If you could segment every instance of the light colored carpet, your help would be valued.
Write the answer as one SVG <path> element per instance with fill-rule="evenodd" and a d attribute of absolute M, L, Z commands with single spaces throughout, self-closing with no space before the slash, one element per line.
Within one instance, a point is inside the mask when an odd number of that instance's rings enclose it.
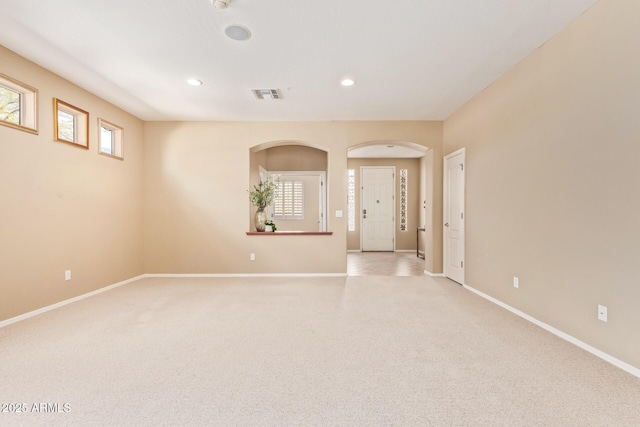
<path fill-rule="evenodd" d="M 26 403 L 29 413 L 0 413 L 1 426 L 107 426 L 515 426 L 640 426 L 640 380 L 482 299 L 447 280 L 424 277 L 379 277 L 313 278 L 145 279 L 0 329 L 0 403 Z M 70 412 L 35 413 L 30 410 L 39 403 L 66 405 Z"/>

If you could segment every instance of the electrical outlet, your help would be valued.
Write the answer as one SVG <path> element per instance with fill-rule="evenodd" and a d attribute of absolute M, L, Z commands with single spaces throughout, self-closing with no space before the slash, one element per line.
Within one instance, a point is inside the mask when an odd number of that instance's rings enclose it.
<path fill-rule="evenodd" d="M 598 305 L 598 319 L 604 322 L 607 322 L 608 315 L 608 311 L 606 306 L 600 305 Z"/>
<path fill-rule="evenodd" d="M 519 278 L 514 276 L 513 279 L 513 287 L 515 288 L 519 288 Z"/>
<path fill-rule="evenodd" d="M 71 270 L 66 270 L 65 273 L 65 280 L 67 281 L 71 280 Z"/>
<path fill-rule="evenodd" d="M 250 256 L 250 261 L 255 261 L 255 253 L 251 253 Z"/>

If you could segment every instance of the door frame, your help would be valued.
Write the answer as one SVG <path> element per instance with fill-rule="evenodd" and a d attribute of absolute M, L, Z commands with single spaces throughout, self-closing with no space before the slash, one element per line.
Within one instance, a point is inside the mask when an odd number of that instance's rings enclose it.
<path fill-rule="evenodd" d="M 393 182 L 392 189 L 393 187 L 392 200 L 393 212 L 392 216 L 393 238 L 392 236 L 393 242 L 392 252 L 396 253 L 396 166 L 360 166 L 360 181 L 359 179 L 360 187 L 360 211 L 358 212 L 360 236 L 360 251 L 364 253 L 363 243 L 364 239 L 363 238 L 364 232 L 362 212 L 363 208 L 364 193 L 363 170 L 366 169 L 391 169 L 393 172 Z"/>
<path fill-rule="evenodd" d="M 466 181 L 466 148 L 462 148 L 443 157 L 443 223 L 442 227 L 443 239 L 443 275 L 461 284 L 464 284 L 466 267 L 464 263 L 465 259 L 466 237 L 465 217 Z M 462 214 L 460 230 L 461 239 L 462 255 L 461 277 L 452 278 L 448 270 L 449 247 L 447 226 L 445 225 L 448 218 L 447 214 L 449 211 L 449 198 L 447 197 L 449 192 L 449 171 L 448 160 L 461 154 L 463 177 L 461 185 L 461 194 L 458 196 Z"/>

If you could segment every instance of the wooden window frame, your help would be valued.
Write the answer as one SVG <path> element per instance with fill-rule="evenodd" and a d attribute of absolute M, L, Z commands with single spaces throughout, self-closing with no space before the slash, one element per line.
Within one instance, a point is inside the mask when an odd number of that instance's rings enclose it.
<path fill-rule="evenodd" d="M 54 141 L 61 142 L 85 149 L 89 150 L 89 113 L 79 108 L 53 97 L 54 125 Z M 67 139 L 60 136 L 60 132 L 61 124 L 59 118 L 59 112 L 63 112 L 72 115 L 74 118 L 73 140 Z"/>
<path fill-rule="evenodd" d="M 0 120 L 0 125 L 35 134 L 39 134 L 38 125 L 38 102 L 39 94 L 38 89 L 14 79 L 6 75 L 0 73 L 0 85 L 11 91 L 20 94 L 20 116 L 19 123 L 15 123 L 5 120 Z"/>
<path fill-rule="evenodd" d="M 124 151 L 123 153 L 124 145 L 124 130 L 123 128 L 101 118 L 98 118 L 98 153 L 105 156 L 120 160 L 124 160 Z M 104 128 L 112 132 L 112 152 L 109 153 L 102 150 L 102 129 Z"/>

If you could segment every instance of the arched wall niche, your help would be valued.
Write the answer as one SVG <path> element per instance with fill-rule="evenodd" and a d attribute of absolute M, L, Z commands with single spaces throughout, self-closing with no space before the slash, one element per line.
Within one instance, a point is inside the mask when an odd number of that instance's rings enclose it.
<path fill-rule="evenodd" d="M 281 181 L 298 181 L 303 183 L 304 213 L 301 218 L 276 218 L 272 209 L 267 209 L 268 215 L 272 217 L 277 226 L 279 231 L 327 231 L 327 190 L 328 150 L 319 145 L 297 140 L 279 140 L 261 143 L 250 148 L 250 188 L 270 176 Z M 250 216 L 250 229 L 254 230 L 253 218 L 256 208 L 251 205 Z"/>

